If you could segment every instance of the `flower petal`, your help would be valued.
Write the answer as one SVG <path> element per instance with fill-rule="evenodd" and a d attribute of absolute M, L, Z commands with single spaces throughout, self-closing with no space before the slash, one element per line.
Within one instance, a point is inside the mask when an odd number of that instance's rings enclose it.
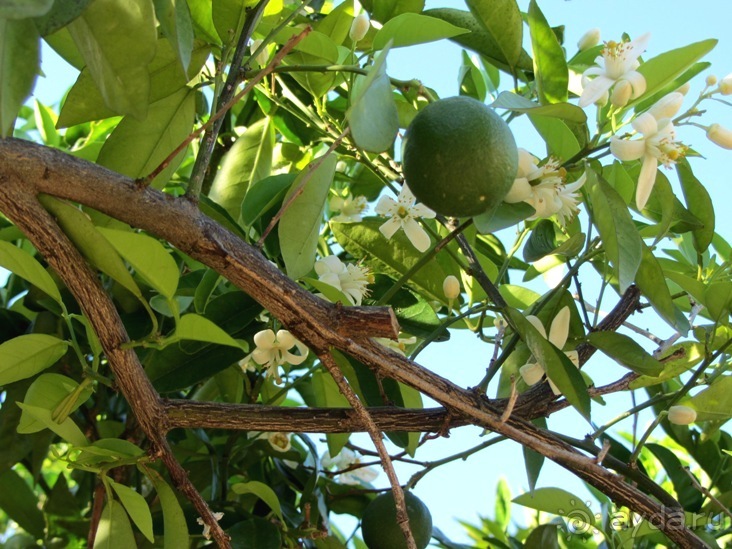
<path fill-rule="evenodd" d="M 658 159 L 647 154 L 644 158 L 642 167 L 640 173 L 636 193 L 636 205 L 638 210 L 642 210 L 645 206 L 655 183 L 656 175 L 658 164 Z"/>
<path fill-rule="evenodd" d="M 375 212 L 380 215 L 393 215 L 399 207 L 396 202 L 391 196 L 381 196 L 375 208 Z"/>
<path fill-rule="evenodd" d="M 614 81 L 603 74 L 600 74 L 585 86 L 579 100 L 578 105 L 579 107 L 583 108 L 594 103 L 604 95 L 610 88 L 613 85 Z"/>
<path fill-rule="evenodd" d="M 401 189 L 397 200 L 398 204 L 404 206 L 406 210 L 410 208 L 416 203 L 416 199 L 410 189 L 409 189 L 407 184 L 404 184 Z"/>
<path fill-rule="evenodd" d="M 526 384 L 530 386 L 534 385 L 540 381 L 544 375 L 544 371 L 542 367 L 537 363 L 528 363 L 519 368 L 519 373 Z"/>
<path fill-rule="evenodd" d="M 523 177 L 515 179 L 513 184 L 507 195 L 503 198 L 504 202 L 511 203 L 515 203 L 523 201 L 530 197 L 532 193 L 532 188 L 527 178 Z"/>
<path fill-rule="evenodd" d="M 416 204 L 410 208 L 409 212 L 413 217 L 417 217 L 431 219 L 435 217 L 436 213 L 432 210 L 426 206 L 422 204 Z"/>
<path fill-rule="evenodd" d="M 647 112 L 634 119 L 631 125 L 634 129 L 645 137 L 651 136 L 657 133 L 658 129 L 658 122 L 654 116 Z"/>
<path fill-rule="evenodd" d="M 384 235 L 385 238 L 390 239 L 399 229 L 403 225 L 400 219 L 396 217 L 392 217 L 384 223 L 379 227 L 380 232 Z"/>
<path fill-rule="evenodd" d="M 413 219 L 409 218 L 404 220 L 403 225 L 404 230 L 407 236 L 410 241 L 418 251 L 423 252 L 430 248 L 431 241 L 429 236 L 419 223 Z"/>
<path fill-rule="evenodd" d="M 548 338 L 551 343 L 558 348 L 562 349 L 567 341 L 570 321 L 570 310 L 568 306 L 564 306 L 556 315 L 551 324 Z"/>
<path fill-rule="evenodd" d="M 610 149 L 612 154 L 621 161 L 628 161 L 640 159 L 645 155 L 646 144 L 644 139 L 633 140 L 621 139 L 617 137 L 612 137 L 610 144 Z"/>
<path fill-rule="evenodd" d="M 545 339 L 547 338 L 546 331 L 540 319 L 533 315 L 528 315 L 526 318 L 539 332 Z"/>
<path fill-rule="evenodd" d="M 257 348 L 262 349 L 272 349 L 275 345 L 275 341 L 276 337 L 272 329 L 267 329 L 259 332 L 255 334 L 253 339 L 255 344 Z"/>
<path fill-rule="evenodd" d="M 632 93 L 631 98 L 635 99 L 641 96 L 645 92 L 647 87 L 645 77 L 637 71 L 628 71 L 623 77 L 623 79 L 629 82 L 632 88 Z"/>

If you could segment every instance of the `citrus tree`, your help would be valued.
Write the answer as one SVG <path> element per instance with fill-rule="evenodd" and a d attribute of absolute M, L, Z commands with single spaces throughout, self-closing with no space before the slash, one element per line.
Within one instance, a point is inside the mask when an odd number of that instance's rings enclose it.
<path fill-rule="evenodd" d="M 732 248 L 715 229 L 715 206 L 694 172 L 704 153 L 683 144 L 686 131 L 709 137 L 702 146 L 732 148 L 732 132 L 703 116 L 705 105 L 732 95 L 732 78 L 708 78 L 699 96 L 688 94 L 690 81 L 708 69 L 713 39 L 656 52 L 648 35 L 601 38 L 595 30 L 569 45 L 535 0 L 523 14 L 515 0 L 466 0 L 465 5 L 426 9 L 420 0 L 343 2 L 260 0 L 29 0 L 0 3 L 0 266 L 5 269 L 0 316 L 0 519 L 8 546 L 189 547 L 213 541 L 221 547 L 364 547 L 360 532 L 349 541 L 331 522 L 337 513 L 365 518 L 363 537 L 390 547 L 459 546 L 430 526 L 429 513 L 409 490 L 444 463 L 484 451 L 500 461 L 496 443 L 522 445 L 530 490 L 513 501 L 541 512 L 529 526 L 511 525 L 507 489 L 500 486 L 496 514 L 469 528 L 477 546 L 715 546 L 729 539 L 729 530 L 710 526 L 730 514 L 732 440 L 722 427 L 732 413 L 729 365 Z M 456 68 L 461 99 L 439 98 L 428 82 L 390 78 L 387 61 L 392 50 L 445 39 L 464 47 L 463 64 Z M 464 388 L 415 361 L 426 345 L 448 346 L 456 330 L 470 331 L 484 348 L 472 386 Z M 57 112 L 39 103 L 25 105 L 40 70 L 41 40 L 80 72 Z M 392 462 L 417 456 L 434 439 L 468 423 L 485 429 L 489 437 L 407 478 L 397 478 Z M 591 422 L 593 408 L 630 392 L 638 403 L 618 418 L 651 413 L 651 425 L 627 436 Z M 598 517 L 563 488 L 535 486 L 547 458 L 586 482 L 602 507 Z M 372 475 L 348 437 L 367 431 L 392 488 L 388 498 L 376 498 Z M 582 441 L 548 429 L 546 417 L 570 406 L 589 434 Z M 546 146 L 529 152 L 511 127 L 527 121 Z M 639 311 L 675 333 L 665 340 L 632 324 Z M 591 377 L 598 367 L 613 373 L 614 382 L 597 386 Z M 532 282 L 543 274 L 554 281 L 542 294 Z M 440 405 L 425 409 L 424 396 Z"/>

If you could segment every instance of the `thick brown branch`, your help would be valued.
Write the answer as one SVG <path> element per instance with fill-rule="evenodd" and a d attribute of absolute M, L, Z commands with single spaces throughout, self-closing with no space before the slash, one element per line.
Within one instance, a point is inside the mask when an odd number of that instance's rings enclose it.
<path fill-rule="evenodd" d="M 300 288 L 266 260 L 260 253 L 203 215 L 188 200 L 177 200 L 151 189 L 138 189 L 131 180 L 92 164 L 57 151 L 17 140 L 0 141 L 0 176 L 6 179 L 14 174 L 24 183 L 28 194 L 43 192 L 83 203 L 168 241 L 179 249 L 219 272 L 263 305 L 299 339 L 308 343 L 315 349 L 337 348 L 381 374 L 411 386 L 439 402 L 452 412 L 471 419 L 472 423 L 505 436 L 555 461 L 612 498 L 616 504 L 628 507 L 659 527 L 670 539 L 681 547 L 703 547 L 701 540 L 684 525 L 683 510 L 679 507 L 663 506 L 590 458 L 530 423 L 514 415 L 501 423 L 501 409 L 480 395 L 462 388 L 372 341 L 346 337 L 334 330 L 333 307 Z"/>

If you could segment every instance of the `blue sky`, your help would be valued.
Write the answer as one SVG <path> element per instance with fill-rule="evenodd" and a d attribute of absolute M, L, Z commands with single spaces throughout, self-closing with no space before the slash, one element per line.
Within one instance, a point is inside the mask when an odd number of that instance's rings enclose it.
<path fill-rule="evenodd" d="M 650 31 L 651 37 L 645 57 L 652 57 L 665 51 L 707 38 L 717 38 L 721 41 L 706 59 L 712 63 L 711 73 L 720 78 L 732 72 L 732 36 L 729 30 L 729 3 L 722 0 L 699 0 L 695 3 L 668 0 L 539 0 L 539 5 L 551 25 L 565 24 L 565 46 L 571 55 L 580 36 L 589 28 L 600 27 L 603 40 L 619 40 L 623 32 L 635 37 Z M 506 477 L 515 496 L 527 488 L 520 445 L 505 442 L 470 458 L 441 468 L 422 479 L 415 492 L 431 509 L 436 526 L 458 541 L 468 541 L 454 518 L 475 522 L 478 515 L 492 516 L 495 489 L 499 478 Z M 391 76 L 404 79 L 418 78 L 444 97 L 458 94 L 457 79 L 460 62 L 460 48 L 444 42 L 394 50 L 389 54 L 388 71 Z M 450 342 L 430 346 L 419 358 L 421 364 L 463 386 L 473 386 L 483 375 L 492 351 L 489 346 L 478 344 L 473 335 L 457 331 Z M 707 186 L 716 205 L 729 203 L 727 171 L 732 154 L 708 142 L 702 130 L 684 126 L 678 132 L 681 140 L 701 151 L 706 159 L 692 159 L 696 176 Z M 35 96 L 45 104 L 57 103 L 61 92 L 74 82 L 76 73 L 45 48 L 43 67 L 46 76 L 38 79 Z M 434 441 L 418 452 L 417 459 L 428 461 L 441 458 L 479 443 L 482 430 L 466 427 L 453 430 L 450 438 Z M 561 468 L 546 463 L 539 482 L 539 486 L 559 486 L 576 493 L 584 500 L 590 499 L 582 484 Z M 592 429 L 571 409 L 552 416 L 549 427 L 580 438 Z M 593 406 L 593 420 L 600 425 L 630 406 L 630 396 L 624 395 L 614 399 L 608 407 Z M 542 143 L 530 128 L 519 124 L 513 128 L 518 144 L 541 157 L 544 151 Z M 709 112 L 703 119 L 706 124 L 717 122 L 732 130 L 732 110 L 729 106 L 706 102 Z M 729 217 L 720 208 L 718 212 L 717 231 L 727 238 L 731 237 Z M 603 374 L 602 360 L 596 357 L 590 372 L 597 383 L 613 381 Z M 645 318 L 633 320 L 664 337 L 671 335 L 668 327 L 655 324 L 644 325 Z M 428 0 L 427 7 L 452 6 L 464 9 L 463 2 L 446 0 L 438 2 Z M 687 99 L 688 105 L 702 88 L 704 74 L 695 83 Z M 400 477 L 404 482 L 415 469 L 399 466 Z M 366 448 L 373 447 L 366 437 L 357 436 L 353 439 Z M 514 507 L 514 519 L 523 523 L 521 507 Z M 379 486 L 387 486 L 387 480 L 383 472 L 375 483 Z M 337 521 L 347 532 L 353 522 Z M 519 5 L 526 10 L 529 1 L 520 0 Z M 673 183 L 676 177 L 670 172 L 669 178 Z M 641 418 L 641 427 L 649 418 Z M 627 421 L 620 428 L 630 428 Z M 612 372 L 617 374 L 620 369 L 613 367 Z M 594 503 L 590 508 L 600 511 Z"/>

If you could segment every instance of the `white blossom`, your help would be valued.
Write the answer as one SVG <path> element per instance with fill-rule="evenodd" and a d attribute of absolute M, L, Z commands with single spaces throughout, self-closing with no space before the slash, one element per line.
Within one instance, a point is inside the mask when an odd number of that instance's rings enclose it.
<path fill-rule="evenodd" d="M 367 13 L 363 12 L 354 18 L 349 31 L 349 36 L 352 41 L 356 43 L 363 39 L 366 35 L 370 27 L 370 21 Z"/>
<path fill-rule="evenodd" d="M 579 51 L 584 51 L 589 49 L 597 45 L 600 41 L 601 33 L 599 28 L 592 28 L 585 32 L 578 42 L 577 45 Z"/>
<path fill-rule="evenodd" d="M 677 405 L 669 407 L 667 419 L 672 423 L 678 425 L 688 425 L 696 421 L 697 413 L 693 408 L 683 405 Z"/>
<path fill-rule="evenodd" d="M 362 221 L 362 213 L 367 209 L 368 205 L 366 197 L 362 196 L 353 197 L 350 193 L 345 197 L 338 196 L 331 198 L 329 204 L 332 211 L 341 212 L 331 219 L 338 222 L 358 222 Z"/>
<path fill-rule="evenodd" d="M 274 377 L 277 384 L 282 382 L 279 373 L 279 366 L 288 363 L 292 365 L 301 364 L 307 357 L 309 349 L 286 330 L 280 330 L 275 334 L 273 330 L 267 329 L 259 332 L 254 336 L 255 350 L 239 362 L 241 368 L 247 370 L 251 370 L 251 362 L 266 368 L 267 374 Z M 292 347 L 296 348 L 299 354 L 294 354 L 289 351 Z"/>
<path fill-rule="evenodd" d="M 319 280 L 343 292 L 349 300 L 352 305 L 361 305 L 363 298 L 369 295 L 369 291 L 367 287 L 373 280 L 369 270 L 367 267 L 352 264 L 344 264 L 336 255 L 332 255 L 316 261 L 314 268 L 318 276 Z"/>
<path fill-rule="evenodd" d="M 616 95 L 613 99 L 619 103 L 612 103 L 620 107 L 624 106 L 628 100 L 637 98 L 645 92 L 646 88 L 645 78 L 636 70 L 639 66 L 638 57 L 645 51 L 650 35 L 648 33 L 630 42 L 618 42 L 612 41 L 606 42 L 601 54 L 596 60 L 597 66 L 591 67 L 584 71 L 582 78 L 583 90 L 578 103 L 580 107 L 585 107 L 599 101 L 603 103 L 609 95 L 610 89 L 623 82 L 627 82 L 623 86 L 629 93 L 624 92 Z M 625 102 L 621 102 L 624 98 Z"/>
<path fill-rule="evenodd" d="M 275 451 L 282 452 L 288 452 L 291 448 L 291 439 L 292 433 L 276 432 L 249 432 L 247 434 L 247 438 L 257 440 L 261 439 L 266 440 Z"/>
<path fill-rule="evenodd" d="M 375 208 L 377 214 L 390 217 L 387 221 L 379 227 L 380 231 L 388 240 L 401 228 L 418 251 L 424 252 L 430 247 L 430 237 L 417 221 L 418 218 L 435 218 L 435 212 L 421 204 L 416 204 L 416 200 L 406 184 L 404 184 L 396 201 L 388 196 L 381 196 Z"/>
<path fill-rule="evenodd" d="M 535 214 L 527 219 L 531 220 L 541 218 L 546 218 L 556 215 L 560 224 L 565 225 L 575 214 L 578 210 L 579 196 L 577 192 L 584 184 L 586 180 L 585 173 L 576 181 L 569 184 L 565 183 L 566 170 L 560 167 L 556 160 L 551 159 L 542 166 L 538 166 L 539 160 L 524 149 L 519 148 L 519 164 L 517 176 L 509 192 L 503 200 L 508 203 L 526 202 L 535 209 Z"/>
<path fill-rule="evenodd" d="M 204 520 L 200 517 L 197 518 L 197 523 L 203 526 L 203 530 L 202 534 L 205 539 L 209 540 L 211 537 L 210 530 L 210 526 L 204 522 Z M 214 512 L 213 515 L 217 521 L 220 521 L 224 514 L 223 512 Z"/>
<path fill-rule="evenodd" d="M 347 448 L 343 448 L 338 455 L 332 458 L 327 450 L 321 459 L 321 464 L 324 469 L 333 469 L 340 471 L 361 463 L 361 457 L 353 451 Z M 339 483 L 349 485 L 357 485 L 372 482 L 378 475 L 378 471 L 370 467 L 360 467 L 338 474 L 338 479 Z"/>
<path fill-rule="evenodd" d="M 389 339 L 385 338 L 374 338 L 375 341 L 397 353 L 406 356 L 406 346 L 411 345 L 416 343 L 417 339 L 414 335 L 410 337 L 400 337 L 396 340 Z"/>

